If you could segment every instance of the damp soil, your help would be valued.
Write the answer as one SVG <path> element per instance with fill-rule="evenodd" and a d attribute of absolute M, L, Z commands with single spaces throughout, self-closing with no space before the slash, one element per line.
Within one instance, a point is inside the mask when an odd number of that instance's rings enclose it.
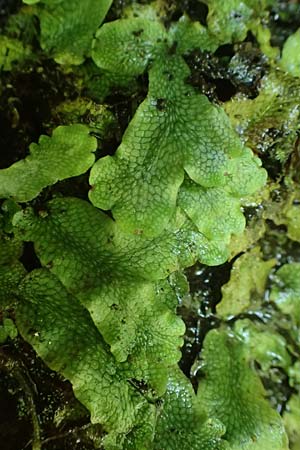
<path fill-rule="evenodd" d="M 178 308 L 178 313 L 184 321 L 186 326 L 186 332 L 184 338 L 184 344 L 182 348 L 182 356 L 179 365 L 182 370 L 192 381 L 196 388 L 197 381 L 190 370 L 200 352 L 206 335 L 211 329 L 219 327 L 221 322 L 216 315 L 216 306 L 221 300 L 222 295 L 221 290 L 222 286 L 229 281 L 233 260 L 219 266 L 211 267 L 200 264 L 199 263 L 185 271 L 186 276 L 189 282 L 190 292 L 190 301 L 184 302 L 180 308 Z"/>
<path fill-rule="evenodd" d="M 42 66 L 38 65 L 34 67 L 24 67 L 22 71 L 14 71 L 2 73 L 0 89 L 0 119 L 1 123 L 0 146 L 0 168 L 5 168 L 17 161 L 26 157 L 29 151 L 28 149 L 31 142 L 37 142 L 40 134 L 48 134 L 51 130 L 51 122 L 52 112 L 58 104 L 67 99 L 74 99 L 78 93 L 74 92 L 74 84 L 72 81 L 72 76 L 63 76 L 58 65 L 48 59 Z"/>
<path fill-rule="evenodd" d="M 268 63 L 266 58 L 260 51 L 256 42 L 251 34 L 248 34 L 247 38 L 241 43 L 234 46 L 228 44 L 220 47 L 213 53 L 197 50 L 184 57 L 191 71 L 191 74 L 187 81 L 197 90 L 206 95 L 212 102 L 221 103 L 229 100 L 235 95 L 240 94 L 249 98 L 254 99 L 258 95 L 261 78 L 268 72 Z"/>
<path fill-rule="evenodd" d="M 19 337 L 0 347 L 0 425 L 1 449 L 6 450 L 31 449 L 33 436 L 38 434 L 33 425 L 33 416 L 36 416 L 40 434 L 39 441 L 43 450 L 67 450 L 71 448 L 75 450 L 89 450 L 95 449 L 94 443 L 95 438 L 100 439 L 103 435 L 103 429 L 90 426 L 89 412 L 75 399 L 70 383 L 48 368 L 25 341 Z"/>

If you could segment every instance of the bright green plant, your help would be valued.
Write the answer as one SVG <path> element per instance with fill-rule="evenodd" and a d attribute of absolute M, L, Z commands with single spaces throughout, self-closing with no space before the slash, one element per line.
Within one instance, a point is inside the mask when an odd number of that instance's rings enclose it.
<path fill-rule="evenodd" d="M 30 147 L 30 156 L 23 160 L 17 162 L 8 168 L 0 171 L 0 195 L 2 198 L 11 197 L 17 201 L 23 202 L 32 200 L 40 193 L 42 189 L 60 180 L 84 173 L 94 162 L 94 158 L 93 153 L 96 149 L 96 139 L 89 135 L 89 129 L 82 125 L 72 125 L 68 127 L 58 127 L 53 133 L 52 139 L 47 136 L 41 136 L 38 144 L 32 143 Z"/>
<path fill-rule="evenodd" d="M 62 118 L 64 125 L 53 129 L 51 137 L 42 135 L 37 143 L 32 143 L 27 157 L 0 171 L 0 196 L 4 201 L 0 218 L 0 304 L 5 314 L 0 330 L 0 342 L 15 338 L 17 330 L 49 367 L 71 382 L 74 393 L 90 414 L 92 423 L 103 425 L 101 445 L 106 449 L 159 450 L 287 450 L 289 445 L 284 423 L 296 450 L 295 423 L 299 414 L 296 397 L 289 399 L 290 410 L 282 419 L 271 403 L 260 379 L 270 372 L 272 381 L 278 382 L 272 371 L 275 366 L 289 374 L 297 388 L 296 363 L 299 339 L 299 263 L 286 264 L 276 272 L 268 301 L 278 308 L 270 320 L 264 313 L 266 284 L 277 259 L 265 256 L 259 239 L 268 225 L 256 236 L 252 222 L 247 229 L 243 206 L 264 204 L 264 219 L 278 217 L 284 225 L 291 214 L 289 236 L 296 236 L 298 211 L 291 193 L 282 218 L 270 201 L 272 186 L 264 188 L 268 175 L 256 154 L 257 135 L 274 120 L 278 128 L 291 124 L 287 149 L 276 148 L 284 163 L 292 154 L 297 133 L 298 105 L 290 94 L 290 87 L 299 86 L 298 71 L 285 62 L 298 34 L 287 41 L 280 64 L 290 75 L 277 71 L 265 77 L 257 99 L 237 98 L 223 107 L 196 90 L 189 81 L 192 73 L 187 60 L 193 51 L 215 52 L 220 45 L 243 40 L 251 29 L 269 56 L 273 54 L 264 24 L 275 1 L 222 2 L 206 0 L 209 10 L 206 27 L 183 16 L 179 21 L 162 24 L 163 2 L 158 1 L 149 6 L 134 5 L 125 12 L 125 17 L 102 24 L 112 1 L 27 0 L 26 14 L 38 16 L 40 26 L 40 43 L 43 53 L 61 65 L 66 76 L 73 72 L 78 87 L 97 73 L 100 80 L 92 99 L 68 100 L 55 107 L 54 117 Z M 223 288 L 223 300 L 217 310 L 220 329 L 207 332 L 198 361 L 199 386 L 197 392 L 178 366 L 185 327 L 176 310 L 186 293 L 183 270 L 198 262 L 212 266 L 226 262 L 230 254 L 236 256 L 240 247 L 246 253 L 233 264 L 231 278 Z M 136 110 L 113 156 L 101 156 L 102 142 L 115 124 L 107 105 L 97 105 L 97 96 L 103 99 L 115 85 L 131 91 L 147 73 L 149 77 L 148 91 Z M 88 200 L 54 193 L 58 182 L 85 174 L 90 169 Z M 1 63 L 7 73 L 13 69 L 13 62 L 25 64 L 19 50 L 21 43 L 14 45 L 9 36 L 0 40 L 0 56 L 11 46 L 15 51 Z M 20 260 L 24 244 L 32 242 L 41 267 L 27 272 Z M 286 330 L 293 324 L 289 342 L 275 323 L 283 318 L 282 327 Z M 251 322 L 248 318 L 262 311 L 261 323 Z M 6 315 L 13 307 L 15 323 Z M 35 450 L 39 450 L 39 439 L 35 439 Z M 96 82 L 88 80 L 89 90 Z"/>
<path fill-rule="evenodd" d="M 108 71 L 116 71 L 120 65 L 127 75 L 137 76 L 149 67 L 149 87 L 148 96 L 138 109 L 123 138 L 122 143 L 115 156 L 101 159 L 94 165 L 90 180 L 92 187 L 90 198 L 93 204 L 104 209 L 112 209 L 115 218 L 126 231 L 156 236 L 169 224 L 176 211 L 176 204 L 187 214 L 200 232 L 221 248 L 229 240 L 231 233 L 238 233 L 244 228 L 244 222 L 240 210 L 239 198 L 256 190 L 265 181 L 265 172 L 259 168 L 259 162 L 248 149 L 244 148 L 231 128 L 227 118 L 222 109 L 209 103 L 205 96 L 197 94 L 185 81 L 190 74 L 181 54 L 192 50 L 195 45 L 193 39 L 188 49 L 184 31 L 176 26 L 167 33 L 155 21 L 135 19 L 105 24 L 97 34 L 92 56 L 98 66 Z M 198 45 L 207 49 L 205 37 L 199 32 Z M 185 45 L 181 48 L 181 39 Z"/>

